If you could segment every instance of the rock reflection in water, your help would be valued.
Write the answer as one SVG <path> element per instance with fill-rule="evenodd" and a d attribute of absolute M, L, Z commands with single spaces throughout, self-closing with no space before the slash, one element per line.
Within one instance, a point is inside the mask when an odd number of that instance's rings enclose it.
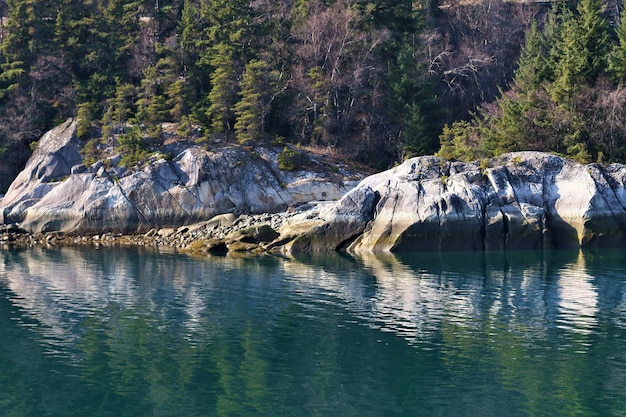
<path fill-rule="evenodd" d="M 436 336 L 444 321 L 469 328 L 483 326 L 485 322 L 531 339 L 544 338 L 551 327 L 560 326 L 569 331 L 579 333 L 590 333 L 597 324 L 597 294 L 591 273 L 586 272 L 585 255 L 581 252 L 556 252 L 543 254 L 535 252 L 466 253 L 446 254 L 428 253 L 402 257 L 374 254 L 360 256 L 356 262 L 361 265 L 352 265 L 348 262 L 329 265 L 321 261 L 322 271 L 312 266 L 310 258 L 301 263 L 287 263 L 284 267 L 291 275 L 299 277 L 300 293 L 313 292 L 308 296 L 313 299 L 323 293 L 332 293 L 355 314 L 371 324 L 394 332 L 413 343 Z M 369 280 L 362 275 L 361 266 L 370 276 Z"/>
<path fill-rule="evenodd" d="M 488 253 L 435 254 L 431 253 L 399 258 L 393 255 L 365 255 L 356 259 L 341 257 L 278 259 L 264 263 L 258 273 L 272 277 L 285 276 L 291 293 L 304 305 L 312 307 L 321 300 L 333 300 L 372 326 L 393 332 L 413 343 L 436 337 L 443 321 L 470 328 L 483 325 L 485 321 L 530 338 L 544 337 L 547 330 L 556 325 L 572 332 L 588 334 L 597 326 L 598 294 L 593 275 L 586 271 L 586 255 L 581 252 L 557 252 L 538 257 L 536 252 Z M 60 250 L 35 248 L 28 251 L 0 253 L 4 259 L 0 264 L 0 276 L 14 295 L 13 302 L 45 326 L 51 339 L 60 343 L 74 342 L 79 334 L 80 315 L 89 314 L 104 315 L 113 313 L 102 307 L 109 305 L 127 309 L 142 303 L 149 313 L 159 316 L 161 308 L 155 300 L 156 292 L 184 310 L 184 323 L 190 334 L 201 331 L 203 311 L 209 308 L 206 297 L 225 270 L 242 270 L 242 266 L 254 264 L 254 259 L 214 258 L 212 262 L 183 262 L 178 255 L 144 256 L 132 250 L 123 249 L 98 251 L 67 248 Z M 615 299 L 613 308 L 626 310 L 623 282 L 618 290 L 622 296 Z M 261 285 L 262 280 L 248 280 L 247 285 Z"/>
<path fill-rule="evenodd" d="M 0 344 L 0 388 L 13 384 L 16 392 L 0 390 L 0 416 L 16 410 L 5 404 L 50 399 L 20 416 L 127 415 L 201 415 L 274 416 L 353 415 L 357 416 L 458 415 L 504 416 L 549 415 L 615 415 L 626 406 L 626 357 L 621 348 L 626 341 L 626 256 L 619 251 L 577 252 L 436 253 L 393 256 L 275 258 L 271 257 L 246 258 L 224 257 L 194 259 L 186 256 L 135 249 L 35 248 L 29 250 L 0 252 L 0 318 L 3 334 Z"/>

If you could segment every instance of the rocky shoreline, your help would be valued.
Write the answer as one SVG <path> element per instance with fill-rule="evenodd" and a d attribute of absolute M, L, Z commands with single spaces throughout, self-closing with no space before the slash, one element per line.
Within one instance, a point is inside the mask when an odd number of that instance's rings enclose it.
<path fill-rule="evenodd" d="M 154 228 L 145 233 L 118 233 L 107 231 L 98 234 L 78 235 L 62 232 L 30 233 L 22 229 L 16 224 L 0 225 L 0 249 L 5 250 L 38 246 L 52 247 L 57 246 L 133 246 L 158 248 L 193 254 L 225 255 L 229 253 L 245 254 L 282 253 L 282 246 L 275 244 L 285 242 L 279 238 L 295 225 L 312 220 L 318 220 L 321 207 L 328 205 L 328 202 L 314 202 L 284 212 L 255 214 L 223 214 L 206 221 L 173 228 Z"/>
<path fill-rule="evenodd" d="M 352 165 L 311 155 L 309 164 L 298 170 L 286 170 L 277 163 L 279 150 L 259 147 L 252 149 L 230 146 L 208 149 L 195 145 L 183 148 L 169 160 L 158 155 L 132 167 L 119 167 L 111 161 L 98 161 L 88 167 L 84 166 L 74 121 L 69 121 L 45 135 L 25 168 L 0 201 L 0 242 L 3 246 L 34 245 L 132 245 L 166 247 L 193 253 L 275 253 L 282 254 L 325 253 L 341 250 L 356 254 L 373 252 L 476 251 L 626 247 L 626 165 L 580 164 L 560 156 L 537 152 L 518 152 L 471 163 L 449 161 L 433 156 L 414 157 L 389 170 L 367 176 Z"/>

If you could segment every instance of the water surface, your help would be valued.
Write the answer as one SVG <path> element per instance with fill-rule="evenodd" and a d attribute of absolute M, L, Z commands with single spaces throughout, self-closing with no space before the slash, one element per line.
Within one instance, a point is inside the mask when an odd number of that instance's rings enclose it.
<path fill-rule="evenodd" d="M 626 256 L 622 251 L 576 252 L 463 253 L 353 258 L 337 255 L 317 258 L 285 259 L 270 257 L 243 259 L 223 257 L 196 259 L 187 256 L 134 249 L 38 248 L 0 252 L 0 416 L 82 416 L 390 416 L 626 416 Z"/>

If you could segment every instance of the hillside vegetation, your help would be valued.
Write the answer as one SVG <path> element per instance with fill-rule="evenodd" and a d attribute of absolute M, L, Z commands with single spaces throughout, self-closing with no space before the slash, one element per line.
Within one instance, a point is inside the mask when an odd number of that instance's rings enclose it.
<path fill-rule="evenodd" d="M 544 19 L 534 21 L 525 36 L 525 42 L 518 61 L 511 86 L 496 101 L 484 104 L 470 121 L 458 121 L 444 128 L 439 155 L 453 159 L 476 159 L 497 155 L 507 151 L 536 150 L 558 153 L 582 162 L 624 162 L 626 157 L 626 12 L 623 8 L 620 17 L 617 4 L 609 10 L 598 0 L 581 0 L 573 5 L 555 4 Z"/>
<path fill-rule="evenodd" d="M 623 81 L 626 75 L 626 30 L 613 9 L 594 0 L 581 0 L 579 4 L 551 6 L 495 0 L 474 3 L 392 0 L 374 1 L 362 0 L 149 0 L 6 0 L 0 3 L 3 20 L 0 36 L 0 190 L 5 189 L 45 131 L 69 117 L 78 117 L 87 160 L 96 158 L 104 145 L 114 146 L 130 164 L 143 158 L 166 141 L 163 123 L 175 124 L 179 138 L 212 146 L 216 141 L 253 146 L 258 143 L 321 147 L 381 169 L 412 155 L 435 153 L 454 159 L 484 158 L 507 150 L 532 149 L 558 152 L 584 160 L 623 160 L 626 156 Z"/>

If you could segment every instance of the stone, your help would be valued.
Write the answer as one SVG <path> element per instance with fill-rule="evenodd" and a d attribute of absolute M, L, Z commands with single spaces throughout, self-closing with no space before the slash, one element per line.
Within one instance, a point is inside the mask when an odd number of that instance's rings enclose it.
<path fill-rule="evenodd" d="M 558 156 L 537 152 L 517 152 L 489 161 L 487 170 L 476 164 L 448 162 L 431 156 L 414 158 L 393 169 L 366 178 L 337 204 L 332 215 L 325 218 L 325 223 L 293 240 L 292 251 L 310 251 L 316 248 L 332 249 L 335 245 L 325 245 L 328 240 L 324 232 L 329 231 L 334 243 L 354 239 L 347 249 L 355 253 L 448 250 L 509 250 L 559 248 L 582 248 L 624 246 L 626 242 L 625 170 L 619 165 L 604 167 L 595 164 L 582 165 Z M 365 192 L 379 195 L 370 219 L 362 230 L 342 230 L 344 223 L 343 216 L 351 216 L 355 211 L 353 195 Z M 363 210 L 370 211 L 370 203 L 361 202 Z"/>
<path fill-rule="evenodd" d="M 244 228 L 232 233 L 228 238 L 229 239 L 234 241 L 238 241 L 246 243 L 251 243 L 258 244 L 264 242 L 270 242 L 276 239 L 280 235 L 276 231 L 266 224 L 262 224 L 260 225 L 255 225 Z"/>
<path fill-rule="evenodd" d="M 340 198 L 357 183 L 353 181 L 340 181 L 328 172 L 293 173 L 279 170 L 276 163 L 277 151 L 258 147 L 254 152 L 238 147 L 225 146 L 215 151 L 209 151 L 198 146 L 188 146 L 171 160 L 152 158 L 140 168 L 127 169 L 115 166 L 115 157 L 106 163 L 99 161 L 85 169 L 80 151 L 81 142 L 76 138 L 76 122 L 70 119 L 62 125 L 45 134 L 39 142 L 39 146 L 0 202 L 1 219 L 3 223 L 20 222 L 22 228 L 34 234 L 59 231 L 77 234 L 91 234 L 109 231 L 120 233 L 145 233 L 152 229 L 174 228 L 211 219 L 217 216 L 247 213 L 273 213 L 310 202 Z M 228 221 L 228 217 L 221 217 L 220 222 Z"/>
<path fill-rule="evenodd" d="M 235 241 L 231 242 L 226 244 L 226 245 L 229 252 L 251 252 L 256 250 L 259 246 L 258 244 L 249 242 L 238 241 Z M 215 251 L 211 252 L 215 254 Z"/>
<path fill-rule="evenodd" d="M 81 163 L 81 164 L 76 165 L 71 168 L 70 174 L 79 174 L 85 172 L 87 168 L 86 168 L 84 164 Z"/>

